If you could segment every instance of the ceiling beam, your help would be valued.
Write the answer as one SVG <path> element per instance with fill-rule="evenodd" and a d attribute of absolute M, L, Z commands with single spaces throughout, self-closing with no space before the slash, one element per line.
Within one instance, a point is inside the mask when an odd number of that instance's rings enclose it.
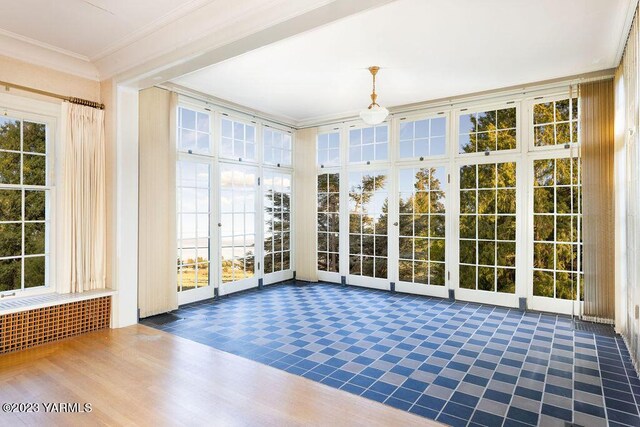
<path fill-rule="evenodd" d="M 329 2 L 316 0 L 299 0 L 295 2 L 283 1 L 275 8 L 272 1 L 268 10 L 256 7 L 250 14 L 245 14 L 236 21 L 230 22 L 208 34 L 188 43 L 184 49 L 174 49 L 169 53 L 150 60 L 140 65 L 116 75 L 115 80 L 120 83 L 141 89 L 156 85 L 248 52 L 331 23 L 343 18 L 390 3 L 397 0 L 334 0 Z M 113 61 L 117 59 L 110 56 L 104 58 L 97 64 L 102 76 L 110 73 L 100 65 L 102 61 Z M 280 16 L 279 22 L 275 16 Z"/>

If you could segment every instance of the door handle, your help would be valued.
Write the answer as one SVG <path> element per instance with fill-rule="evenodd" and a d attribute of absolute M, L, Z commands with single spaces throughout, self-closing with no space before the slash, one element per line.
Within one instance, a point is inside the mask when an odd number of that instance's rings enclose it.
<path fill-rule="evenodd" d="M 394 226 L 398 226 L 398 222 L 394 222 L 393 224 Z"/>

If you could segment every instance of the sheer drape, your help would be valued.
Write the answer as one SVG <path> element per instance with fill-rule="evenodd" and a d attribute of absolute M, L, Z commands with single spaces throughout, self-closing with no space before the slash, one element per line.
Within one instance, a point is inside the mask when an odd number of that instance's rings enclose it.
<path fill-rule="evenodd" d="M 613 166 L 614 158 L 614 104 L 613 79 L 584 83 L 580 87 L 580 100 L 582 155 L 584 264 L 584 272 L 585 276 L 583 313 L 586 318 L 612 324 L 615 317 L 615 297 L 614 186 Z"/>
<path fill-rule="evenodd" d="M 104 110 L 64 102 L 62 106 L 62 137 L 64 149 L 64 187 L 62 205 L 62 218 L 64 234 L 62 259 L 60 264 L 63 280 L 59 287 L 60 293 L 81 292 L 105 287 L 106 263 L 105 152 L 104 127 Z"/>

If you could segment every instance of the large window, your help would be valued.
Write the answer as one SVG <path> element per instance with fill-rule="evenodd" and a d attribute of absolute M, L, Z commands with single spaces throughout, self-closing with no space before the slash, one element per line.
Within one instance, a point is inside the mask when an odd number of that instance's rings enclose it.
<path fill-rule="evenodd" d="M 290 269 L 291 261 L 291 196 L 292 186 L 290 173 L 264 170 L 264 189 L 264 273 L 267 274 Z"/>
<path fill-rule="evenodd" d="M 386 171 L 369 171 L 365 172 L 349 172 L 349 274 L 379 278 L 387 278 L 388 195 L 388 175 Z"/>
<path fill-rule="evenodd" d="M 560 100 L 535 104 L 533 108 L 534 142 L 534 146 L 549 146 L 570 144 L 577 142 L 578 130 L 578 105 L 577 98 L 568 98 Z"/>
<path fill-rule="evenodd" d="M 581 233 L 581 194 L 579 160 L 570 158 L 534 160 L 533 197 L 534 231 L 533 256 L 534 254 L 533 295 L 563 299 L 575 299 L 583 277 L 580 263 L 582 250 Z"/>
<path fill-rule="evenodd" d="M 387 124 L 383 124 L 375 126 L 362 128 L 357 128 L 349 130 L 349 162 L 351 163 L 387 160 L 388 154 L 389 128 Z"/>
<path fill-rule="evenodd" d="M 463 114 L 459 116 L 459 153 L 477 153 L 516 149 L 516 127 L 517 123 L 516 116 L 516 107 Z"/>
<path fill-rule="evenodd" d="M 400 122 L 400 159 L 444 156 L 446 153 L 446 143 L 445 139 L 446 131 L 446 120 L 443 116 L 436 118 Z"/>
<path fill-rule="evenodd" d="M 177 234 L 178 254 L 177 287 L 179 292 L 209 286 L 210 282 L 210 243 L 211 239 L 210 222 L 211 209 L 210 196 L 210 167 L 208 163 L 191 160 L 178 160 L 176 174 L 177 180 Z"/>
<path fill-rule="evenodd" d="M 50 188 L 47 179 L 47 125 L 5 116 L 0 119 L 0 292 L 18 290 L 48 285 L 47 265 L 50 254 L 49 235 Z"/>
<path fill-rule="evenodd" d="M 402 168 L 399 173 L 399 181 L 400 191 L 398 203 L 399 213 L 399 277 L 400 281 L 441 286 L 445 285 L 445 207 L 446 175 L 444 167 L 430 168 Z"/>
<path fill-rule="evenodd" d="M 516 162 L 506 162 L 463 166 L 460 169 L 459 263 L 460 261 L 459 279 L 461 288 L 507 293 L 515 293 L 516 224 Z"/>
<path fill-rule="evenodd" d="M 326 173 L 318 175 L 317 181 L 318 201 L 317 223 L 318 228 L 317 233 L 318 245 L 317 249 L 318 265 L 318 270 L 330 272 L 339 272 L 339 235 L 340 231 L 339 224 L 340 196 L 339 173 Z"/>

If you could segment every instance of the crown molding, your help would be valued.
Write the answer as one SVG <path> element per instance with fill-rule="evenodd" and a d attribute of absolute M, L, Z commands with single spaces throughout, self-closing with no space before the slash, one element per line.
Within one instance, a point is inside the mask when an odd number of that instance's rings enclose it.
<path fill-rule="evenodd" d="M 623 27 L 620 35 L 620 39 L 618 43 L 618 47 L 616 51 L 615 62 L 616 66 L 620 63 L 626 47 L 627 42 L 633 21 L 637 11 L 638 5 L 639 0 L 629 0 L 627 9 L 625 12 L 625 17 Z"/>
<path fill-rule="evenodd" d="M 202 7 L 212 0 L 193 0 L 171 10 L 155 20 L 141 27 L 135 31 L 120 39 L 88 58 L 92 62 L 96 62 L 104 58 L 114 54 L 118 51 L 155 32 L 175 21 L 191 13 L 196 13 Z"/>
<path fill-rule="evenodd" d="M 32 64 L 49 68 L 69 74 L 91 80 L 99 81 L 99 72 L 95 65 L 90 62 L 88 58 L 23 36 L 4 30 L 0 29 L 0 54 Z"/>

